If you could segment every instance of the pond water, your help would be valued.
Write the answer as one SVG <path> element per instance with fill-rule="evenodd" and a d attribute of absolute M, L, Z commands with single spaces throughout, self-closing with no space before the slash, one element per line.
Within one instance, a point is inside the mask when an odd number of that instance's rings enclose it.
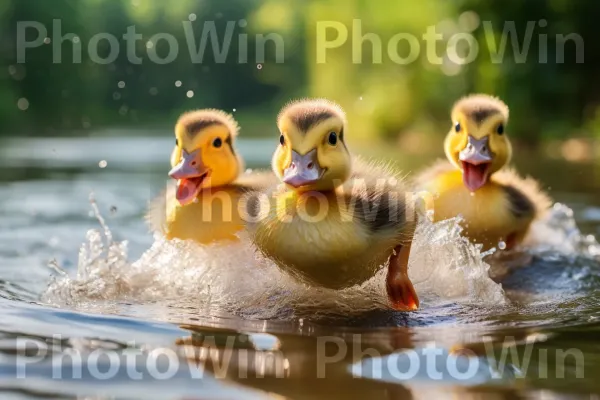
<path fill-rule="evenodd" d="M 422 299 L 422 309 L 408 314 L 386 309 L 383 272 L 359 287 L 336 291 L 308 287 L 289 278 L 256 254 L 244 239 L 236 245 L 197 246 L 186 242 L 166 242 L 150 234 L 143 219 L 147 203 L 164 189 L 172 141 L 166 133 L 162 138 L 132 136 L 125 130 L 100 138 L 16 139 L 4 142 L 0 149 L 0 387 L 1 398 L 119 398 L 168 399 L 227 398 L 431 398 L 587 398 L 600 391 L 600 247 L 594 238 L 600 234 L 599 172 L 590 165 L 563 164 L 557 161 L 517 160 L 521 169 L 541 178 L 557 202 L 549 216 L 534 227 L 535 239 L 530 250 L 495 260 L 493 269 L 512 261 L 529 260 L 498 283 L 491 280 L 478 248 L 461 238 L 457 221 L 420 225 L 410 263 L 410 274 Z M 238 146 L 250 167 L 266 166 L 275 144 L 272 140 L 242 140 Z M 396 159 L 407 172 L 431 160 Z"/>

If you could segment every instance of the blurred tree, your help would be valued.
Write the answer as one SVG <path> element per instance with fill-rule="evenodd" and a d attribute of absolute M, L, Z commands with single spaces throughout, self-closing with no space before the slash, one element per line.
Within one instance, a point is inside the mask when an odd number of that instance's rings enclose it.
<path fill-rule="evenodd" d="M 355 138 L 392 138 L 402 133 L 411 133 L 422 139 L 422 131 L 444 135 L 449 125 L 448 109 L 458 97 L 477 90 L 501 96 L 511 107 L 511 133 L 532 144 L 548 139 L 595 134 L 600 136 L 600 82 L 596 72 L 600 65 L 600 47 L 594 46 L 595 18 L 600 10 L 600 3 L 590 1 L 548 0 L 489 2 L 478 0 L 423 0 L 419 2 L 408 0 L 181 0 L 173 2 L 154 0 L 8 0 L 0 4 L 2 70 L 0 76 L 0 116 L 4 122 L 0 134 L 19 130 L 29 134 L 77 132 L 91 128 L 127 124 L 144 127 L 171 124 L 176 115 L 186 109 L 202 107 L 235 108 L 247 122 L 254 117 L 272 123 L 277 108 L 293 97 L 322 96 L 338 101 L 347 111 Z M 202 63 L 192 63 L 184 23 L 190 26 L 197 47 L 204 30 L 213 23 L 222 46 L 227 30 L 233 28 L 225 63 L 216 62 L 209 40 Z M 512 54 L 512 41 L 508 39 L 506 53 L 501 63 L 493 63 L 488 41 L 499 44 L 507 22 L 513 21 L 521 41 L 530 25 L 534 24 L 527 61 L 519 64 Z M 19 21 L 37 21 L 45 26 L 50 43 L 27 50 L 25 64 L 17 63 L 16 35 Z M 448 41 L 458 33 L 475 35 L 480 52 L 472 63 L 460 66 L 448 54 Z M 116 36 L 120 50 L 115 60 L 105 65 L 90 60 L 88 44 L 98 33 Z M 557 34 L 579 33 L 585 43 L 585 63 L 576 63 L 576 46 L 572 40 L 564 45 L 564 62 L 558 63 Z M 150 54 L 164 59 L 170 53 L 164 34 L 173 35 L 179 47 L 174 61 L 164 64 L 152 62 Z M 140 61 L 132 62 L 123 36 L 133 29 L 141 37 L 133 47 Z M 53 20 L 61 23 L 61 35 L 76 34 L 80 43 L 60 39 L 53 31 Z M 98 41 L 98 58 L 108 58 L 111 48 L 105 38 Z M 284 62 L 280 64 L 273 37 L 282 37 Z M 432 28 L 443 37 L 433 45 L 424 37 Z M 73 48 L 82 47 L 81 63 L 73 62 Z M 340 34 L 340 43 L 326 50 L 323 41 L 332 41 Z M 265 60 L 260 59 L 257 49 L 265 39 Z M 464 57 L 469 51 L 462 42 L 456 51 Z M 547 63 L 539 58 L 547 40 Z M 62 62 L 55 64 L 56 49 L 61 48 Z M 36 37 L 35 29 L 28 29 L 28 41 Z M 327 60 L 320 64 L 317 51 Z M 397 34 L 412 34 L 413 40 Z M 247 58 L 239 57 L 247 47 Z"/>
<path fill-rule="evenodd" d="M 531 28 L 532 35 L 526 62 L 517 64 L 515 57 L 506 56 L 501 64 L 492 65 L 487 46 L 479 59 L 467 69 L 471 79 L 470 90 L 491 91 L 505 99 L 511 107 L 511 117 L 520 137 L 533 145 L 544 138 L 564 138 L 573 134 L 587 135 L 591 132 L 583 132 L 586 122 L 597 115 L 600 97 L 600 79 L 597 73 L 600 62 L 600 48 L 590 39 L 594 37 L 596 20 L 591 15 L 599 15 L 600 3 L 588 1 L 573 2 L 565 0 L 533 0 L 525 2 L 486 2 L 475 0 L 464 0 L 462 10 L 476 10 L 481 21 L 488 21 L 493 26 L 498 44 L 507 22 L 513 21 L 520 38 L 524 42 L 527 27 Z M 583 41 L 585 53 L 579 55 L 585 62 L 578 63 L 577 47 L 573 41 L 567 41 L 563 47 L 557 39 L 557 35 L 568 35 L 572 33 L 579 35 Z M 480 43 L 486 42 L 484 29 L 478 29 Z M 564 47 L 564 62 L 560 61 L 560 51 Z M 507 53 L 512 54 L 511 48 L 507 46 Z"/>

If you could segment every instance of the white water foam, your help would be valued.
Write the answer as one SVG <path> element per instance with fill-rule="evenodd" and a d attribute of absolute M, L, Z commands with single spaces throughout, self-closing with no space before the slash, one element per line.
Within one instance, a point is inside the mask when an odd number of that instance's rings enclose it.
<path fill-rule="evenodd" d="M 350 315 L 387 307 L 385 287 L 385 267 L 364 284 L 341 290 L 333 290 L 315 287 L 299 282 L 282 272 L 270 261 L 257 254 L 247 237 L 243 233 L 238 243 L 201 246 L 189 241 L 174 240 L 168 241 L 156 234 L 154 244 L 136 262 L 129 262 L 127 254 L 127 243 L 114 241 L 110 230 L 92 200 L 92 206 L 103 230 L 90 230 L 80 250 L 77 274 L 74 278 L 63 272 L 53 279 L 42 300 L 58 306 L 65 306 L 86 310 L 97 310 L 115 302 L 138 303 L 159 302 L 209 315 L 226 313 L 251 318 L 263 319 L 323 315 Z M 484 262 L 480 247 L 472 244 L 462 236 L 458 218 L 434 223 L 423 217 L 416 231 L 410 259 L 409 274 L 424 305 L 439 298 L 479 304 L 504 304 L 506 300 L 501 286 L 492 281 L 488 275 L 489 265 Z"/>
<path fill-rule="evenodd" d="M 247 237 L 242 234 L 238 243 L 201 246 L 192 242 L 176 240 L 168 241 L 157 234 L 152 246 L 135 262 L 128 261 L 127 242 L 114 241 L 110 230 L 92 200 L 92 207 L 103 229 L 89 231 L 80 251 L 76 276 L 70 276 L 59 268 L 42 299 L 51 304 L 86 310 L 109 311 L 114 303 L 142 304 L 146 303 L 167 304 L 170 309 L 186 309 L 188 314 L 199 313 L 203 315 L 230 314 L 254 319 L 289 318 L 305 316 L 359 314 L 367 311 L 387 308 L 385 289 L 385 268 L 361 285 L 342 290 L 332 290 L 315 287 L 299 282 L 279 270 L 273 263 L 257 254 Z M 489 279 L 490 265 L 483 260 L 493 252 L 482 253 L 479 245 L 474 245 L 461 235 L 460 218 L 433 223 L 423 217 L 417 228 L 410 258 L 409 273 L 424 307 L 441 299 L 480 305 L 501 305 L 507 302 L 502 286 Z M 582 257 L 600 260 L 600 245 L 593 236 L 582 234 L 577 227 L 571 208 L 557 203 L 543 220 L 534 223 L 527 241 L 527 254 L 550 260 L 557 257 Z M 491 262 L 499 255 L 500 259 L 511 252 L 498 252 L 484 260 Z"/>
<path fill-rule="evenodd" d="M 545 218 L 539 221 L 535 221 L 532 225 L 528 239 L 527 245 L 532 248 L 533 252 L 540 255 L 550 255 L 550 253 L 557 255 L 595 258 L 600 260 L 600 245 L 597 240 L 593 235 L 586 235 L 581 232 L 577 226 L 572 209 L 565 205 L 560 203 L 555 203 Z"/>

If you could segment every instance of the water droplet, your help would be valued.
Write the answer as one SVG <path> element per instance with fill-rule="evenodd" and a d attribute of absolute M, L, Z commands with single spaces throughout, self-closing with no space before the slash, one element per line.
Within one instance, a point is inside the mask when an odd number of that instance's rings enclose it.
<path fill-rule="evenodd" d="M 361 100 L 362 102 L 363 98 L 362 95 L 361 97 L 360 95 L 359 100 Z"/>
<path fill-rule="evenodd" d="M 470 196 L 475 196 L 475 192 L 470 192 Z"/>
<path fill-rule="evenodd" d="M 196 14 L 195 13 L 191 13 L 188 17 L 189 21 L 193 21 L 192 22 L 196 20 L 197 18 Z"/>
<path fill-rule="evenodd" d="M 263 67 L 263 65 L 262 64 L 258 64 L 257 67 L 257 69 L 261 70 Z"/>
<path fill-rule="evenodd" d="M 29 101 L 25 98 L 20 98 L 17 102 L 17 106 L 20 110 L 24 111 L 28 109 L 30 104 L 29 105 Z"/>
<path fill-rule="evenodd" d="M 59 244 L 59 240 L 58 237 L 54 236 L 50 238 L 48 244 L 51 247 L 55 247 Z"/>
<path fill-rule="evenodd" d="M 236 108 L 232 108 L 234 109 L 231 111 L 236 112 Z"/>
<path fill-rule="evenodd" d="M 240 19 L 238 23 L 240 27 L 245 28 L 247 25 L 247 21 L 244 19 Z"/>
<path fill-rule="evenodd" d="M 105 160 L 101 160 L 98 165 L 99 165 L 100 168 L 106 168 L 107 164 L 107 161 Z"/>
<path fill-rule="evenodd" d="M 26 71 L 24 67 L 21 65 L 12 65 L 8 67 L 8 71 L 11 77 L 15 80 L 20 81 L 24 79 L 26 75 Z"/>
<path fill-rule="evenodd" d="M 154 47 L 154 43 L 152 41 L 148 41 L 146 44 L 146 46 L 149 50 L 150 49 Z"/>
<path fill-rule="evenodd" d="M 125 115 L 126 115 L 129 110 L 128 106 L 124 105 L 119 109 L 119 114 L 124 116 Z"/>
<path fill-rule="evenodd" d="M 72 42 L 75 43 L 79 43 L 80 41 L 79 37 L 75 36 L 74 38 L 73 36 Z"/>
<path fill-rule="evenodd" d="M 187 91 L 186 95 L 188 98 L 192 98 L 194 95 L 194 91 L 190 90 L 188 91 Z"/>
<path fill-rule="evenodd" d="M 51 39 L 50 37 L 46 37 L 44 40 L 45 45 L 46 44 L 50 44 L 51 43 Z"/>
<path fill-rule="evenodd" d="M 118 87 L 122 89 L 123 87 L 124 89 L 126 85 L 124 81 L 119 81 L 118 83 Z"/>
<path fill-rule="evenodd" d="M 498 243 L 498 248 L 501 250 L 505 250 L 507 246 L 505 242 L 501 240 Z"/>
<path fill-rule="evenodd" d="M 117 213 L 117 207 L 113 205 L 113 206 L 110 207 L 110 213 L 114 215 L 115 214 Z"/>
<path fill-rule="evenodd" d="M 181 87 L 182 86 L 182 82 L 179 80 L 178 79 L 175 83 L 176 88 L 177 87 Z"/>

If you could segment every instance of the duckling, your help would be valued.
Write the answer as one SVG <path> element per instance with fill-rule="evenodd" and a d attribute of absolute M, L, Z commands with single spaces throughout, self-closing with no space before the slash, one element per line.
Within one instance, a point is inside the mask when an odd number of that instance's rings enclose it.
<path fill-rule="evenodd" d="M 388 297 L 393 307 L 399 310 L 413 310 L 418 308 L 419 300 L 407 273 L 409 254 L 415 227 L 414 214 L 406 211 L 404 187 L 401 177 L 388 171 L 383 167 L 362 163 L 352 170 L 352 157 L 346 145 L 347 122 L 342 108 L 328 100 L 301 100 L 288 104 L 279 114 L 277 124 L 280 132 L 279 144 L 272 158 L 273 170 L 283 183 L 272 191 L 272 200 L 268 210 L 261 209 L 262 216 L 250 229 L 254 243 L 263 254 L 270 258 L 282 269 L 310 283 L 333 289 L 341 289 L 367 281 L 384 263 L 390 261 L 386 281 Z"/>
<path fill-rule="evenodd" d="M 510 109 L 500 99 L 483 94 L 474 94 L 461 99 L 455 104 L 451 112 L 452 128 L 446 137 L 444 145 L 446 156 L 450 162 L 439 162 L 422 173 L 415 180 L 415 187 L 433 194 L 433 219 L 437 221 L 451 218 L 461 214 L 464 220 L 464 234 L 474 242 L 483 244 L 485 250 L 496 246 L 511 249 L 523 241 L 533 220 L 543 215 L 551 203 L 549 198 L 540 188 L 538 183 L 531 178 L 523 179 L 513 170 L 505 167 L 510 161 L 512 154 L 512 147 L 506 131 Z"/>
<path fill-rule="evenodd" d="M 239 130 L 238 124 L 231 115 L 216 109 L 205 109 L 184 113 L 179 119 L 175 127 L 175 146 L 172 152 L 169 176 L 177 182 L 175 187 L 169 187 L 166 192 L 151 203 L 147 218 L 152 230 L 163 233 L 167 239 L 191 239 L 203 244 L 219 241 L 238 241 L 237 233 L 245 226 L 238 208 L 240 198 L 248 191 L 267 187 L 277 181 L 271 173 L 243 173 L 243 161 L 233 145 Z"/>

